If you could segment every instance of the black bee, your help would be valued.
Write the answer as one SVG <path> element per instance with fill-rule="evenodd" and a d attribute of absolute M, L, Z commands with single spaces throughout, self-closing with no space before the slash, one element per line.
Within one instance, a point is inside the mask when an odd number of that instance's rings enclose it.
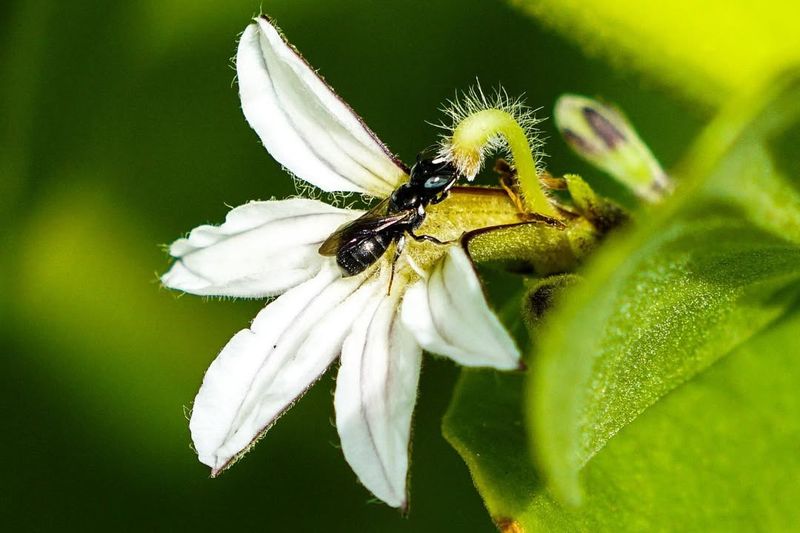
<path fill-rule="evenodd" d="M 440 244 L 445 244 L 434 237 L 427 235 L 415 235 L 414 230 L 420 226 L 425 219 L 427 206 L 441 202 L 447 197 L 449 189 L 459 177 L 459 173 L 451 163 L 430 159 L 424 159 L 418 156 L 417 161 L 410 171 L 410 180 L 400 186 L 389 196 L 360 217 L 339 227 L 319 248 L 319 254 L 326 256 L 334 256 L 345 277 L 359 274 L 378 261 L 393 242 L 397 242 L 396 257 L 402 250 L 406 234 L 417 240 L 424 240 Z"/>

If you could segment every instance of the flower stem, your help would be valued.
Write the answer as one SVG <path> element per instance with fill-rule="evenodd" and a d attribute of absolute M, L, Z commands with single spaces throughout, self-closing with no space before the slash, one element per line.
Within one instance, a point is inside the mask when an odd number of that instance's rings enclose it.
<path fill-rule="evenodd" d="M 504 110 L 491 108 L 475 112 L 463 119 L 454 129 L 450 147 L 453 160 L 460 169 L 466 169 L 468 174 L 474 175 L 480 167 L 483 155 L 483 148 L 492 142 L 499 136 L 505 139 L 513 159 L 519 190 L 522 197 L 523 204 L 528 211 L 556 218 L 561 218 L 544 192 L 539 181 L 532 151 L 525 131 L 512 114 Z"/>

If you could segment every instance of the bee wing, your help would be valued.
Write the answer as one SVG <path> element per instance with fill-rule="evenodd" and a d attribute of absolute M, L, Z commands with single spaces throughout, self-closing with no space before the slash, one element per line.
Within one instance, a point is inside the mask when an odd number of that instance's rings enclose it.
<path fill-rule="evenodd" d="M 412 211 L 402 211 L 397 213 L 387 214 L 389 199 L 385 199 L 360 217 L 341 226 L 323 242 L 319 249 L 319 254 L 327 256 L 334 256 L 341 250 L 355 245 L 367 236 L 387 229 L 393 226 L 407 222 L 416 214 Z"/>

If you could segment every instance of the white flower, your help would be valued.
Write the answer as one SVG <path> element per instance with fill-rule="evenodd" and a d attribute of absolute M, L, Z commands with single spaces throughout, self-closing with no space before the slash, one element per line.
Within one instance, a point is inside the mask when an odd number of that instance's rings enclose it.
<path fill-rule="evenodd" d="M 513 369 L 519 367 L 519 353 L 510 336 L 488 306 L 470 260 L 462 247 L 411 242 L 397 263 L 392 290 L 388 292 L 391 250 L 373 267 L 356 276 L 344 277 L 333 258 L 320 256 L 318 246 L 341 225 L 362 215 L 361 211 L 337 208 L 314 199 L 294 199 L 252 202 L 232 210 L 220 226 L 202 225 L 169 247 L 175 263 L 161 279 L 165 286 L 194 294 L 258 298 L 279 295 L 258 314 L 249 328 L 236 333 L 209 368 L 193 406 L 190 429 L 199 458 L 216 475 L 239 457 L 341 356 L 335 394 L 336 423 L 345 458 L 368 490 L 393 507 L 405 507 L 410 428 L 423 348 L 448 357 L 463 365 Z M 269 152 L 293 174 L 326 191 L 353 191 L 384 198 L 407 178 L 406 169 L 286 41 L 268 19 L 258 18 L 242 34 L 236 60 L 241 100 L 245 116 Z M 464 229 L 445 224 L 458 236 Z"/>

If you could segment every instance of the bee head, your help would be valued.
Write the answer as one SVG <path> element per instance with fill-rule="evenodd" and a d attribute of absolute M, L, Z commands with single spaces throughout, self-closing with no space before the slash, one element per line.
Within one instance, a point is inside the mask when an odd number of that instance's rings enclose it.
<path fill-rule="evenodd" d="M 459 174 L 457 170 L 450 162 L 438 159 L 423 158 L 420 154 L 416 162 L 411 169 L 410 174 L 410 184 L 413 189 L 417 190 L 422 197 L 429 198 L 433 198 L 447 191 L 457 179 Z"/>

